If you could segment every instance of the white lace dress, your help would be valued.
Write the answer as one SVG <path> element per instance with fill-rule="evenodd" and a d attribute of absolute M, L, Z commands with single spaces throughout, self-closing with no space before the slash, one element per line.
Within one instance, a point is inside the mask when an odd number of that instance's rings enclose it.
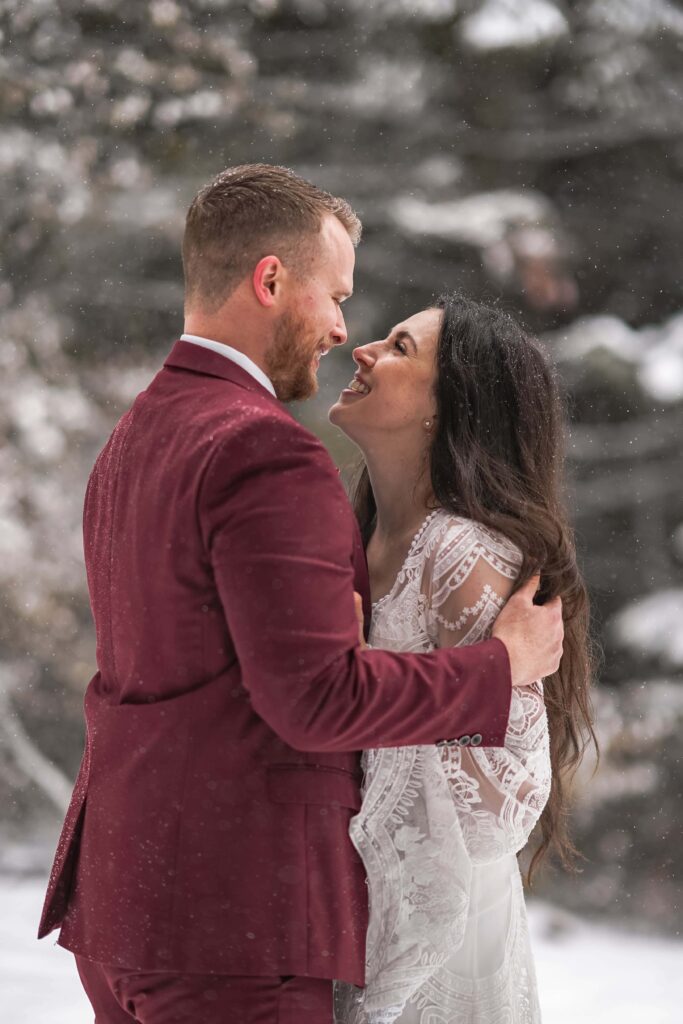
<path fill-rule="evenodd" d="M 527 690 L 514 691 L 505 748 L 482 748 L 479 735 L 440 745 L 367 750 L 363 755 L 364 778 L 362 810 L 351 820 L 350 835 L 366 867 L 370 904 L 365 989 L 342 982 L 335 982 L 335 1022 L 344 1024 L 536 1024 L 540 1017 L 517 853 L 524 846 L 549 796 L 550 764 L 546 718 L 540 682 Z M 517 577 L 521 561 L 520 551 L 505 537 L 471 521 L 438 510 L 430 514 L 416 536 L 392 590 L 374 605 L 370 646 L 400 651 L 429 651 L 439 647 L 470 644 L 486 638 Z"/>

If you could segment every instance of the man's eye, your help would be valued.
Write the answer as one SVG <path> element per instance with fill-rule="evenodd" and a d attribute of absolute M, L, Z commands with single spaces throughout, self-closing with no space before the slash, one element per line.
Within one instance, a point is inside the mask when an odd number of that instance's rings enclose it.
<path fill-rule="evenodd" d="M 402 341 L 396 339 L 395 344 L 395 348 L 398 348 L 402 353 L 403 354 L 407 354 L 407 349 L 405 345 Z"/>

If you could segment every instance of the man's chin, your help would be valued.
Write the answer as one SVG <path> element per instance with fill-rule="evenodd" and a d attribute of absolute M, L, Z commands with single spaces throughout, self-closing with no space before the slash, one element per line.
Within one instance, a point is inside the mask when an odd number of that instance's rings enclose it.
<path fill-rule="evenodd" d="M 281 402 L 286 403 L 300 401 L 304 401 L 313 397 L 318 392 L 319 388 L 317 377 L 312 371 L 310 375 L 298 377 L 272 381 L 277 397 Z"/>

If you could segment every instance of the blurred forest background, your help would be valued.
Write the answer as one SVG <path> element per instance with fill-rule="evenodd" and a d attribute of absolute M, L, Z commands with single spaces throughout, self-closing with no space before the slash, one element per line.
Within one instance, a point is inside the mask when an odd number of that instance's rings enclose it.
<path fill-rule="evenodd" d="M 365 223 L 353 298 L 347 305 L 351 344 L 324 361 L 320 395 L 296 413 L 324 439 L 341 467 L 356 457 L 348 443 L 326 423 L 326 410 L 352 373 L 351 346 L 381 336 L 399 319 L 423 307 L 445 286 L 505 306 L 544 338 L 567 387 L 571 417 L 569 498 L 604 655 L 595 701 L 603 756 L 597 776 L 588 763 L 575 786 L 574 836 L 587 858 L 577 879 L 549 871 L 534 888 L 554 905 L 626 921 L 633 927 L 677 935 L 680 929 L 683 690 L 683 299 L 680 244 L 683 179 L 683 11 L 663 0 L 88 0 L 0 0 L 0 613 L 0 873 L 24 875 L 46 871 L 82 748 L 82 695 L 94 668 L 94 641 L 82 562 L 80 517 L 87 474 L 117 417 L 157 369 L 182 327 L 180 242 L 186 208 L 198 187 L 228 164 L 259 160 L 282 163 L 353 202 Z"/>

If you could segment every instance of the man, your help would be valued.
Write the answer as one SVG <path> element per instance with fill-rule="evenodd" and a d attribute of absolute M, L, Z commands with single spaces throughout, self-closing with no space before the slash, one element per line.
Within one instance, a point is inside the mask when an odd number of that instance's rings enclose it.
<path fill-rule="evenodd" d="M 360 223 L 349 206 L 281 168 L 257 165 L 229 169 L 197 194 L 188 214 L 183 250 L 186 285 L 186 329 L 162 369 L 118 424 L 93 469 L 86 496 L 84 524 L 86 565 L 97 634 L 98 670 L 86 693 L 87 744 L 48 890 L 40 936 L 61 925 L 60 944 L 73 951 L 98 1023 L 331 1022 L 331 978 L 362 984 L 367 903 L 362 866 L 348 838 L 348 822 L 360 803 L 359 749 L 433 742 L 466 735 L 474 744 L 503 745 L 512 685 L 524 685 L 558 668 L 563 630 L 559 605 L 532 606 L 533 584 L 512 599 L 496 625 L 497 638 L 474 647 L 414 655 L 361 649 L 354 609 L 354 586 L 369 612 L 368 579 L 358 529 L 333 465 L 321 443 L 294 420 L 281 403 L 314 394 L 319 359 L 348 338 L 340 305 L 350 295 Z"/>

